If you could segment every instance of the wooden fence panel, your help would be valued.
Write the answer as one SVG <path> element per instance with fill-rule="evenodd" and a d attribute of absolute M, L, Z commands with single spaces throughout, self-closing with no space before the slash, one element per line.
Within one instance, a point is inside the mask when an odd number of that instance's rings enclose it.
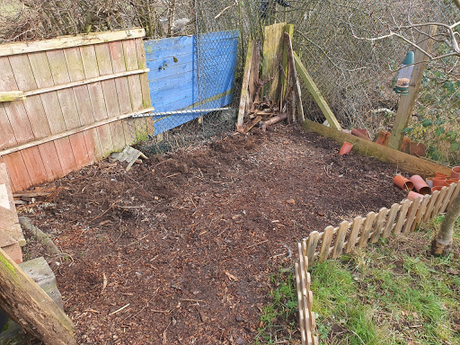
<path fill-rule="evenodd" d="M 98 33 L 41 41 L 0 45 L 0 91 L 20 91 L 26 98 L 0 103 L 0 158 L 6 163 L 11 176 L 13 189 L 18 191 L 39 183 L 55 179 L 104 157 L 135 141 L 125 120 L 135 112 L 147 112 L 153 109 L 146 109 L 150 104 L 148 89 L 146 62 L 142 44 L 143 30 Z M 147 130 L 144 125 L 142 136 L 146 136 Z"/>

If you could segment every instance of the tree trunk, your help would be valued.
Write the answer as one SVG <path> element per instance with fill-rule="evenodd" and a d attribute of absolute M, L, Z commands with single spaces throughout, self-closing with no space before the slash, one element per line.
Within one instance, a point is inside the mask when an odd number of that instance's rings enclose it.
<path fill-rule="evenodd" d="M 446 215 L 441 225 L 440 230 L 432 242 L 431 254 L 439 256 L 442 255 L 446 255 L 449 253 L 452 246 L 454 229 L 456 221 L 460 216 L 460 192 L 455 198 L 450 206 Z"/>

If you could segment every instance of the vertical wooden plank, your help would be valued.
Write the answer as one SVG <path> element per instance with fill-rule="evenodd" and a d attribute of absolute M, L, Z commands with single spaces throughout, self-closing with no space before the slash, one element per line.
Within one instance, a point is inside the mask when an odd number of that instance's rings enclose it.
<path fill-rule="evenodd" d="M 402 228 L 406 220 L 406 216 L 409 208 L 412 202 L 411 200 L 407 199 L 402 202 L 401 208 L 398 219 L 394 228 L 393 233 L 396 234 L 400 234 Z"/>
<path fill-rule="evenodd" d="M 143 102 L 143 96 L 141 84 L 141 79 L 138 75 L 128 76 L 128 81 L 130 93 L 131 102 L 133 111 L 136 111 L 142 109 L 144 105 Z M 128 71 L 138 69 L 139 64 L 137 56 L 137 52 L 136 43 L 134 40 L 123 40 L 123 47 L 125 59 L 126 68 Z M 140 118 L 132 121 L 135 127 L 135 142 L 146 140 L 148 137 L 148 127 L 146 118 Z"/>
<path fill-rule="evenodd" d="M 432 217 L 433 218 L 440 214 L 440 210 L 444 202 L 449 190 L 449 188 L 445 186 L 446 187 L 443 187 L 439 194 L 438 199 L 433 210 Z"/>
<path fill-rule="evenodd" d="M 111 79 L 110 80 L 102 81 L 101 83 L 109 119 L 120 114 L 120 109 L 119 107 L 117 90 L 115 80 Z M 109 47 L 109 43 L 101 44 L 95 45 L 96 56 L 100 75 L 109 75 L 113 73 L 111 54 Z M 113 148 L 113 151 L 121 151 L 125 146 L 125 139 L 123 127 L 121 123 L 118 121 L 110 124 L 111 128 Z"/>
<path fill-rule="evenodd" d="M 409 213 L 406 220 L 403 231 L 402 230 L 403 234 L 407 234 L 411 231 L 412 225 L 416 218 L 416 215 L 418 211 L 422 201 L 422 198 L 418 197 L 420 198 L 417 198 L 413 201 L 409 211 Z"/>
<path fill-rule="evenodd" d="M 421 222 L 426 210 L 426 208 L 430 200 L 431 196 L 429 195 L 425 195 L 418 209 L 418 210 L 415 221 L 413 223 L 410 231 L 414 231 L 416 228 Z"/>
<path fill-rule="evenodd" d="M 0 150 L 6 148 L 11 147 L 17 145 L 17 142 L 15 137 L 14 132 L 6 112 L 5 107 L 3 103 L 0 103 Z"/>
<path fill-rule="evenodd" d="M 332 253 L 332 257 L 330 258 L 334 259 L 338 257 L 342 254 L 342 250 L 344 245 L 344 242 L 350 223 L 346 221 L 343 221 L 339 226 L 335 240 L 335 244 Z"/>
<path fill-rule="evenodd" d="M 249 38 L 248 43 L 246 57 L 245 62 L 243 78 L 240 96 L 240 101 L 238 114 L 237 119 L 237 130 L 243 130 L 244 119 L 248 110 L 250 102 L 250 91 L 249 89 L 251 77 L 251 73 L 253 72 L 252 67 L 254 50 L 253 48 L 257 43 Z"/>
<path fill-rule="evenodd" d="M 368 242 L 371 229 L 373 224 L 376 217 L 376 214 L 373 212 L 369 212 L 371 213 L 368 213 L 364 221 L 364 223 L 362 231 L 358 245 L 358 247 L 362 248 L 366 246 Z"/>
<path fill-rule="evenodd" d="M 448 205 L 452 199 L 452 195 L 454 194 L 456 188 L 456 184 L 454 183 L 453 183 L 449 185 L 447 193 L 443 201 L 439 210 L 439 213 L 442 213 L 446 211 Z"/>
<path fill-rule="evenodd" d="M 345 253 L 349 253 L 353 251 L 355 248 L 361 225 L 362 225 L 363 219 L 360 215 L 353 220 L 351 227 L 351 230 L 347 244 L 345 248 Z"/>
<path fill-rule="evenodd" d="M 282 62 L 282 58 L 284 50 L 284 28 L 287 23 L 279 23 L 269 26 L 264 27 L 264 36 L 263 55 L 264 57 L 262 65 L 262 76 L 270 76 L 274 78 L 272 82 L 268 86 L 264 87 L 264 94 L 268 95 L 268 99 L 278 102 L 280 93 L 280 65 Z"/>
<path fill-rule="evenodd" d="M 57 152 L 54 142 L 41 144 L 29 153 L 34 154 L 38 148 L 40 154 L 33 157 L 26 157 L 29 155 L 24 155 L 31 179 L 33 184 L 38 184 L 47 181 L 53 181 L 62 171 L 61 166 L 57 158 Z M 33 96 L 27 98 L 23 101 L 25 109 L 31 122 L 34 135 L 36 139 L 48 137 L 51 133 L 50 128 L 43 105 L 39 96 Z M 34 77 L 31 64 L 27 55 L 23 54 L 9 57 L 18 88 L 23 91 L 30 91 L 38 88 L 37 84 Z"/>
<path fill-rule="evenodd" d="M 132 106 L 129 91 L 128 77 L 124 77 L 122 78 L 118 78 L 115 80 L 116 90 L 117 90 L 120 113 L 128 113 L 132 111 Z M 122 42 L 110 42 L 109 47 L 113 68 L 113 72 L 117 73 L 121 72 L 126 71 L 126 67 Z M 132 142 L 129 124 L 127 121 L 123 121 L 121 125 L 123 129 L 125 141 L 124 145 L 130 145 Z"/>
<path fill-rule="evenodd" d="M 98 121 L 108 118 L 108 116 L 101 84 L 100 82 L 87 85 L 94 114 L 95 120 Z M 87 79 L 99 76 L 99 72 L 97 62 L 94 46 L 88 46 L 84 47 L 79 47 L 82 58 L 85 76 Z M 98 127 L 98 132 L 101 144 L 102 156 L 104 157 L 111 153 L 113 148 L 112 139 L 112 134 L 110 125 L 106 125 Z"/>
<path fill-rule="evenodd" d="M 72 129 L 80 127 L 81 123 L 75 100 L 75 95 L 72 89 L 65 89 L 63 90 L 57 91 L 57 94 L 66 125 L 66 129 Z M 47 51 L 51 71 L 55 85 L 65 84 L 70 82 L 66 59 L 63 50 L 58 49 L 58 50 Z M 75 162 L 72 161 L 68 169 L 75 170 L 90 164 L 91 160 L 86 149 L 85 137 L 81 132 L 68 137 L 75 157 Z"/>
<path fill-rule="evenodd" d="M 306 258 L 302 255 L 300 255 L 299 258 L 300 273 L 301 279 L 302 303 L 302 307 L 304 311 L 305 328 L 306 332 L 306 338 L 307 344 L 311 344 L 312 340 L 311 337 L 311 333 L 309 329 L 310 324 L 308 300 L 307 301 L 308 293 L 308 288 L 311 283 L 311 278 L 307 271 L 308 267 L 308 263 Z M 300 245 L 299 248 L 300 250 Z"/>
<path fill-rule="evenodd" d="M 87 85 L 85 85 L 83 86 L 74 87 L 73 90 L 75 97 L 76 106 L 79 116 L 81 124 L 86 125 L 91 124 L 95 122 L 94 110 L 90 101 L 90 96 Z M 80 81 L 85 79 L 85 75 L 82 58 L 79 48 L 69 48 L 64 50 L 65 59 L 68 67 L 69 77 L 71 82 Z M 97 160 L 103 158 L 102 148 L 99 136 L 98 130 L 97 128 L 82 132 L 86 145 L 88 156 L 88 163 L 90 164 Z"/>
<path fill-rule="evenodd" d="M 309 234 L 309 235 L 307 243 L 307 248 L 306 255 L 308 259 L 309 262 L 313 262 L 315 253 L 319 238 L 319 232 L 315 231 L 314 231 Z"/>
<path fill-rule="evenodd" d="M 331 226 L 329 226 L 325 228 L 322 240 L 322 243 L 319 256 L 319 262 L 321 263 L 328 259 L 329 254 L 329 250 L 331 245 L 333 234 L 334 228 Z"/>
<path fill-rule="evenodd" d="M 10 177 L 12 190 L 15 192 L 23 190 L 31 186 L 32 182 L 29 177 L 25 163 L 21 152 L 16 152 L 1 157 L 6 165 Z"/>
<path fill-rule="evenodd" d="M 449 208 L 453 201 L 460 192 L 460 182 L 457 182 L 456 187 L 453 194 L 452 195 L 451 199 L 448 204 L 447 209 Z"/>
<path fill-rule="evenodd" d="M 394 203 L 396 204 L 393 204 L 388 215 L 388 218 L 382 236 L 384 239 L 389 237 L 390 236 L 394 226 L 394 222 L 399 211 L 402 205 Z"/>
<path fill-rule="evenodd" d="M 427 206 L 426 211 L 423 218 L 423 222 L 426 222 L 431 219 L 431 215 L 435 206 L 440 193 L 439 191 L 434 191 L 431 195 L 430 201 Z"/>
<path fill-rule="evenodd" d="M 380 237 L 383 231 L 383 223 L 389 211 L 387 208 L 381 208 L 379 211 L 374 227 L 374 230 L 371 237 L 370 242 L 372 243 L 376 243 Z"/>
<path fill-rule="evenodd" d="M 306 345 L 306 337 L 305 322 L 305 318 L 303 306 L 303 298 L 301 286 L 301 282 L 300 265 L 296 261 L 295 266 L 296 281 L 297 291 L 298 302 L 299 318 L 300 329 L 301 335 L 301 339 L 302 345 Z"/>
<path fill-rule="evenodd" d="M 56 178 L 70 172 L 77 167 L 77 166 L 69 138 L 65 137 L 54 141 L 56 152 L 56 156 L 50 154 L 50 158 L 54 158 L 56 164 L 49 167 Z M 57 134 L 67 130 L 66 125 L 58 97 L 56 92 L 51 92 L 39 95 L 42 103 L 51 132 L 51 134 Z M 49 64 L 48 58 L 45 52 L 39 52 L 37 53 L 29 54 L 29 59 L 35 79 L 38 88 L 42 88 L 54 86 L 53 78 Z M 56 165 L 59 161 L 59 166 Z"/>
<path fill-rule="evenodd" d="M 143 109 L 151 107 L 150 89 L 149 86 L 148 73 L 144 73 L 139 76 L 141 85 L 142 99 Z M 135 42 L 137 54 L 138 66 L 139 69 L 146 69 L 147 67 L 146 55 L 144 46 L 142 38 L 136 38 Z M 152 118 L 147 117 L 144 118 L 147 127 L 148 135 L 153 136 L 155 133 L 154 124 Z M 132 136 L 131 131 L 129 134 Z M 124 122 L 128 122 L 125 119 Z"/>

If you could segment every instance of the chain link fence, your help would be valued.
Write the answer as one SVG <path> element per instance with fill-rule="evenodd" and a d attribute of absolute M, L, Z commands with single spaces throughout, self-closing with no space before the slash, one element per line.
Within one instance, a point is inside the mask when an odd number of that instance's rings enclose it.
<path fill-rule="evenodd" d="M 8 1 L 0 0 L 0 36 L 3 41 L 37 39 L 91 31 L 123 29 L 138 26 L 144 27 L 150 39 L 194 35 L 193 51 L 196 72 L 192 97 L 195 102 L 184 107 L 155 107 L 160 114 L 148 119 L 161 140 L 149 138 L 150 152 L 186 145 L 193 141 L 206 139 L 232 129 L 238 101 L 248 37 L 263 40 L 263 26 L 278 22 L 295 24 L 294 47 L 342 126 L 348 128 L 367 128 L 372 137 L 382 130 L 391 130 L 400 97 L 392 90 L 398 67 L 411 46 L 404 40 L 395 36 L 382 38 L 393 31 L 412 42 L 422 28 L 408 26 L 426 23 L 452 24 L 460 20 L 460 12 L 451 1 L 435 0 L 402 0 L 377 2 L 369 0 L 332 1 L 322 0 L 134 0 L 48 0 Z M 428 62 L 412 119 L 405 131 L 413 140 L 427 144 L 429 157 L 446 164 L 460 164 L 459 83 L 458 55 Z M 229 44 L 218 37 L 235 31 L 239 32 L 234 69 L 234 82 L 232 96 L 227 98 L 225 103 L 209 102 L 218 83 L 219 70 L 228 60 Z M 453 50 L 449 46 L 449 32 L 445 27 L 438 25 L 432 52 L 435 57 Z M 320 122 L 326 120 L 305 88 L 302 94 L 307 118 Z M 162 113 L 188 110 L 180 114 L 168 114 L 168 121 Z M 181 90 L 178 86 L 173 98 L 179 98 Z M 178 117 L 188 121 L 179 125 Z M 208 111 L 218 108 L 231 108 L 226 110 Z M 215 40 L 208 40 L 212 32 Z M 154 92 L 151 99 L 156 102 Z"/>

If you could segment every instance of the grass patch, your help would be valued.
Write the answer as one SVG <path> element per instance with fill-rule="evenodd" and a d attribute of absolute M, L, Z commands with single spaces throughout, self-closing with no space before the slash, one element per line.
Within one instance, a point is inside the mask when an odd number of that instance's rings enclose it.
<path fill-rule="evenodd" d="M 394 237 L 349 255 L 314 266 L 311 270 L 314 299 L 314 310 L 317 315 L 317 321 L 320 344 L 377 344 L 460 344 L 460 262 L 456 254 L 440 258 L 431 257 L 428 253 L 432 238 L 442 219 L 438 218 L 423 229 L 408 236 Z M 457 245 L 457 253 L 460 235 L 453 240 Z"/>

